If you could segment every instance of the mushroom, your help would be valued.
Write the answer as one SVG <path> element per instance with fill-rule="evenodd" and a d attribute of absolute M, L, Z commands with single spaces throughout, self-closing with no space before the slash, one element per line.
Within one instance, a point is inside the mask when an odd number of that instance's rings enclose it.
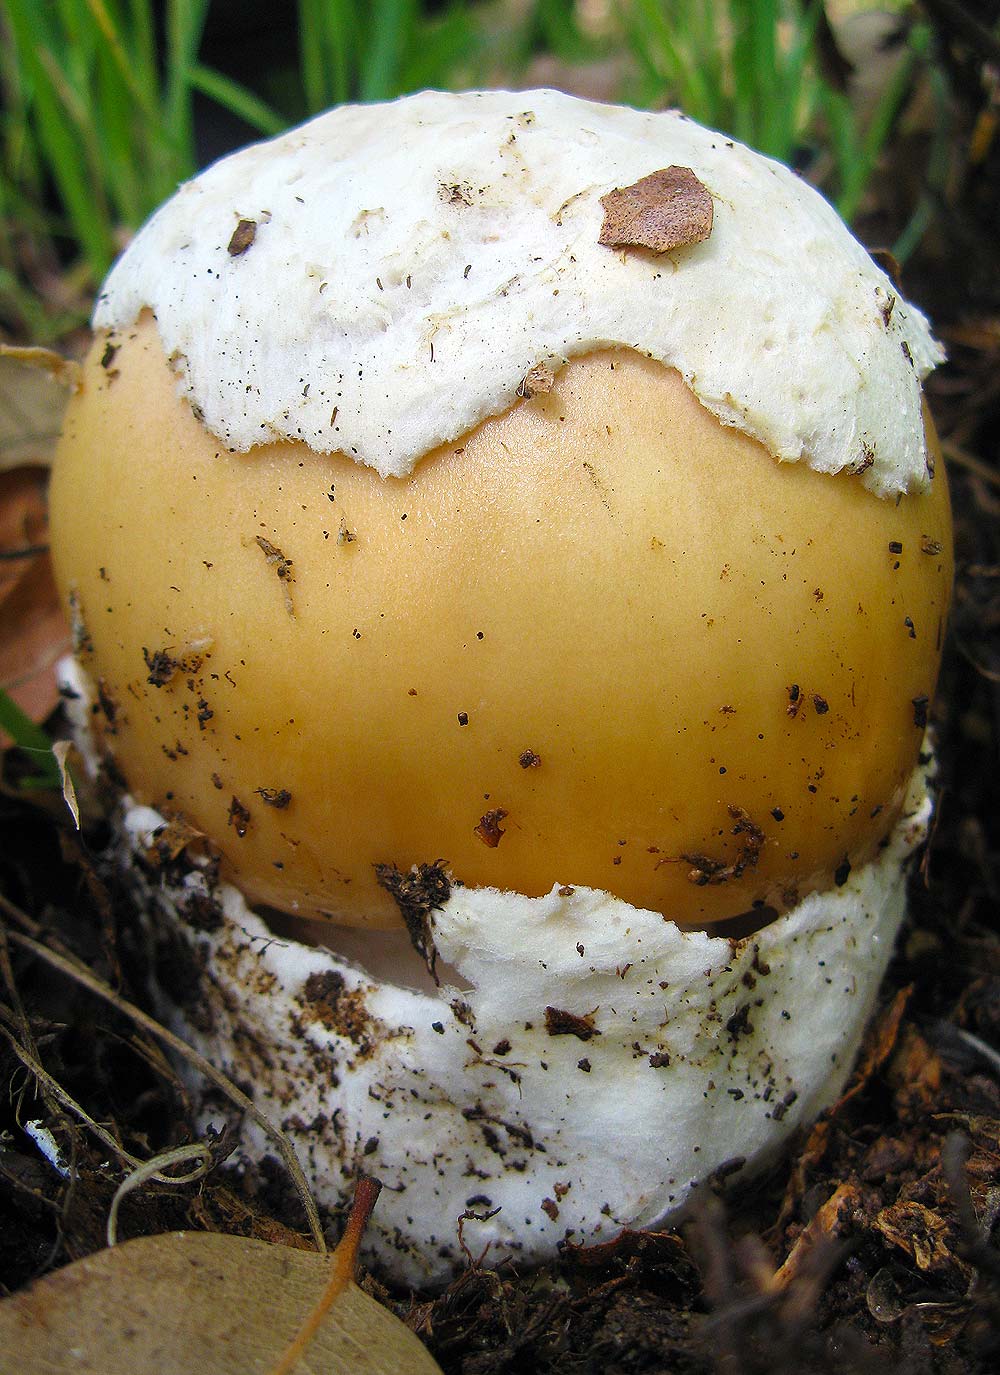
<path fill-rule="evenodd" d="M 329 1204 L 362 1163 L 387 1185 L 372 1238 L 384 1266 L 406 1281 L 438 1281 L 462 1260 L 459 1235 L 532 1260 L 670 1216 L 710 1174 L 760 1170 L 842 1087 L 903 914 L 905 865 L 929 817 L 923 744 L 951 588 L 950 509 L 921 380 L 942 356 L 926 325 L 815 192 L 786 169 L 674 113 L 646 114 L 541 91 L 419 95 L 383 106 L 347 107 L 222 161 L 179 190 L 130 244 L 97 301 L 95 342 L 66 420 L 51 491 L 56 572 L 77 630 L 77 678 L 95 744 L 122 780 L 123 860 L 145 907 L 160 911 L 153 943 L 184 947 L 201 973 L 184 994 L 163 995 L 175 1018 L 283 1123 Z M 147 855 L 168 821 L 175 842 L 152 876 Z M 246 1130 L 245 1161 L 267 1149 Z"/>

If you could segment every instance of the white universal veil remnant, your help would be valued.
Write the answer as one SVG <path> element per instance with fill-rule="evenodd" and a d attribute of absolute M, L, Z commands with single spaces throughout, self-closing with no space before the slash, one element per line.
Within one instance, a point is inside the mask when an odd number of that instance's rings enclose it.
<path fill-rule="evenodd" d="M 218 164 L 181 189 L 142 230 L 109 277 L 95 313 L 97 338 L 68 417 L 51 493 L 56 568 L 77 630 L 76 689 L 96 746 L 118 783 L 124 867 L 152 920 L 164 996 L 181 1026 L 289 1133 L 323 1203 L 336 1204 L 360 1169 L 384 1182 L 370 1245 L 386 1269 L 408 1282 L 438 1282 L 463 1262 L 462 1245 L 531 1261 L 669 1218 L 704 1179 L 759 1171 L 843 1086 L 904 910 L 905 867 L 930 815 L 921 750 L 951 586 L 950 515 L 920 381 L 942 356 L 926 325 L 817 195 L 787 170 L 676 114 L 646 114 L 538 92 L 418 95 L 389 105 L 344 108 Z M 248 1126 L 240 1146 L 248 1163 L 270 1149 Z"/>

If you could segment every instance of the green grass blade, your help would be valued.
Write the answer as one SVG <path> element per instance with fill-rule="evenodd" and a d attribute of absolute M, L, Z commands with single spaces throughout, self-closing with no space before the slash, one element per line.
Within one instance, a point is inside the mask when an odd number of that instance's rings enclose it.
<path fill-rule="evenodd" d="M 57 762 L 52 752 L 52 742 L 46 733 L 30 719 L 5 691 L 0 690 L 0 729 L 10 736 L 16 747 L 30 758 L 36 769 L 36 786 L 57 789 L 61 787 L 61 777 Z"/>
<path fill-rule="evenodd" d="M 120 34 L 117 30 L 103 0 L 85 0 L 86 6 L 104 41 L 104 51 L 113 63 L 123 86 L 134 103 L 147 119 L 155 120 L 158 113 L 151 89 L 142 85 L 132 64 L 125 51 Z"/>
<path fill-rule="evenodd" d="M 398 81 L 397 76 L 416 15 L 416 0 L 374 0 L 369 8 L 370 22 L 360 72 L 360 96 L 363 101 L 385 100 L 398 93 Z"/>
<path fill-rule="evenodd" d="M 41 150 L 94 276 L 103 275 L 113 256 L 114 244 L 98 174 L 95 178 L 93 133 L 89 128 L 85 108 L 76 92 L 71 88 L 49 48 L 37 45 L 27 9 L 16 0 L 7 0 L 7 14 L 31 88 L 30 109 Z"/>
<path fill-rule="evenodd" d="M 208 0 L 168 0 L 166 22 L 166 77 L 163 107 L 164 125 L 174 155 L 176 171 L 180 178 L 192 175 L 195 165 L 193 115 L 191 96 L 190 70 L 196 61 L 207 14 Z"/>
<path fill-rule="evenodd" d="M 401 92 L 430 88 L 450 88 L 459 68 L 472 69 L 482 53 L 482 40 L 470 20 L 469 14 L 463 6 L 455 5 L 443 19 L 431 22 L 422 27 L 417 41 L 410 45 L 406 60 L 399 70 L 399 88 Z"/>
<path fill-rule="evenodd" d="M 223 74 L 194 62 L 188 69 L 188 80 L 191 88 L 207 96 L 261 133 L 270 137 L 281 133 L 288 127 L 288 122 L 283 116 L 246 88 Z"/>
<path fill-rule="evenodd" d="M 308 110 L 314 113 L 324 108 L 328 101 L 330 88 L 327 76 L 327 66 L 323 40 L 325 32 L 325 7 L 321 0 L 298 0 L 298 15 L 299 63 L 301 80 Z"/>

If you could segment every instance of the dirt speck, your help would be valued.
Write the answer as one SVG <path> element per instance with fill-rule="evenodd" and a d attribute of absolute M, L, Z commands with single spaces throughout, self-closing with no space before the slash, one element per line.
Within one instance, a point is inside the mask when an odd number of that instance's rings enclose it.
<path fill-rule="evenodd" d="M 250 810 L 233 794 L 227 815 L 227 824 L 233 828 L 241 839 L 247 834 L 251 820 Z"/>

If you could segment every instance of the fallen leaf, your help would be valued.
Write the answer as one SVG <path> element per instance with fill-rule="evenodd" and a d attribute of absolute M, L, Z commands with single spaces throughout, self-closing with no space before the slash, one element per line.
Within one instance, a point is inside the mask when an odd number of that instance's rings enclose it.
<path fill-rule="evenodd" d="M 77 385 L 80 366 L 46 349 L 36 348 L 12 348 L 0 343 L 0 471 L 27 463 L 50 463 L 60 428 L 63 411 L 71 389 Z"/>
<path fill-rule="evenodd" d="M 660 252 L 695 244 L 708 238 L 712 231 L 713 205 L 711 194 L 689 167 L 672 166 L 652 173 L 628 187 L 615 189 L 601 197 L 604 218 L 598 243 L 611 247 L 644 247 Z"/>
<path fill-rule="evenodd" d="M 902 1032 L 886 1071 L 886 1079 L 893 1090 L 898 1112 L 904 1116 L 908 1113 L 923 1114 L 940 1106 L 941 1085 L 943 1068 L 939 1055 L 912 1025 L 907 1025 Z"/>
<path fill-rule="evenodd" d="M 919 1270 L 926 1271 L 952 1261 L 952 1256 L 944 1241 L 948 1226 L 941 1217 L 917 1202 L 899 1202 L 881 1210 L 874 1219 L 874 1225 L 886 1240 L 907 1252 L 914 1260 Z"/>
<path fill-rule="evenodd" d="M 60 774 L 64 799 L 73 817 L 76 828 L 80 830 L 80 812 L 74 782 L 69 770 L 67 759 L 68 755 L 73 748 L 72 742 L 64 739 L 53 743 L 52 752 L 56 759 Z"/>
<path fill-rule="evenodd" d="M 313 1253 L 222 1234 L 180 1232 L 129 1241 L 67 1266 L 0 1304 L 0 1354 L 0 1371 L 22 1375 L 53 1375 L 71 1369 L 81 1375 L 270 1375 L 329 1285 L 332 1261 Z M 440 1369 L 414 1334 L 348 1277 L 293 1368 L 297 1375 L 439 1375 Z"/>
<path fill-rule="evenodd" d="M 0 686 L 34 722 L 42 722 L 59 701 L 54 664 L 69 648 L 69 635 L 58 597 L 47 547 L 48 534 L 45 501 L 46 470 L 37 464 L 0 472 Z"/>
<path fill-rule="evenodd" d="M 800 1202 L 806 1191 L 808 1176 L 822 1161 L 828 1148 L 830 1136 L 830 1120 L 819 1120 L 812 1128 L 804 1146 L 793 1162 L 784 1195 L 774 1227 L 775 1234 L 781 1231 L 797 1211 Z"/>
<path fill-rule="evenodd" d="M 157 831 L 151 844 L 146 850 L 144 856 L 147 863 L 154 868 L 174 862 L 190 846 L 205 839 L 205 834 L 190 824 L 181 816 L 168 817 L 167 825 Z"/>

